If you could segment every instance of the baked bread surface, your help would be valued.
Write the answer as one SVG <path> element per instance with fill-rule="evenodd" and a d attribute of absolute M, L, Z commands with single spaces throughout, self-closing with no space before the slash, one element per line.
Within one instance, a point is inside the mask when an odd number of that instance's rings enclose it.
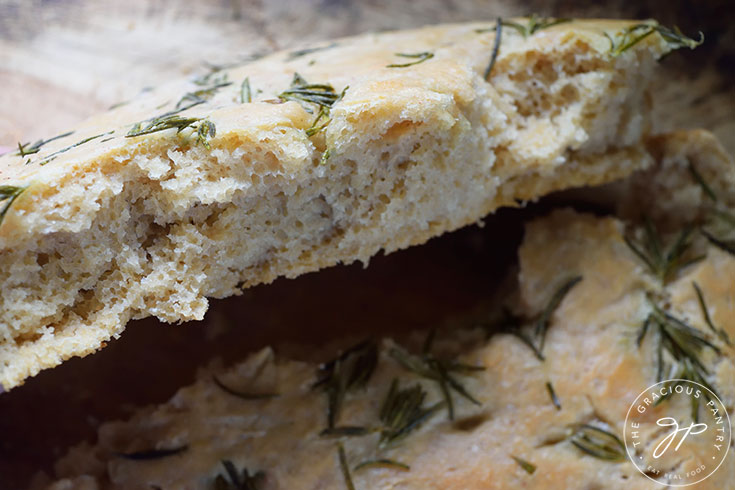
<path fill-rule="evenodd" d="M 646 89 L 656 60 L 670 48 L 659 34 L 649 36 L 618 56 L 611 56 L 609 39 L 633 23 L 622 21 L 572 21 L 525 35 L 506 27 L 488 84 L 484 76 L 494 48 L 494 23 L 445 25 L 404 32 L 374 33 L 324 44 L 308 52 L 280 52 L 240 66 L 223 68 L 198 79 L 177 82 L 145 91 L 138 97 L 84 123 L 71 134 L 0 157 L 0 182 L 9 196 L 0 231 L 0 265 L 3 293 L 0 306 L 0 383 L 7 391 L 29 377 L 70 357 L 90 354 L 121 333 L 129 320 L 152 315 L 169 323 L 203 318 L 210 298 L 238 294 L 241 288 L 357 260 L 365 262 L 378 251 L 392 252 L 476 221 L 501 206 L 518 204 L 558 189 L 612 181 L 648 165 L 652 161 L 640 142 L 648 130 Z M 320 107 L 283 95 L 295 84 L 330 85 L 316 89 L 331 98 L 331 109 L 319 119 Z M 159 128 L 156 124 L 180 126 L 139 136 L 129 135 Z"/>
<path fill-rule="evenodd" d="M 652 489 L 661 487 L 639 473 L 628 460 L 606 461 L 584 453 L 571 443 L 571 435 L 583 424 L 593 424 L 621 437 L 626 413 L 638 394 L 657 381 L 656 336 L 651 333 L 641 337 L 642 326 L 656 304 L 692 327 L 719 349 L 702 348 L 699 359 L 708 371 L 706 378 L 731 413 L 735 402 L 735 349 L 723 339 L 735 339 L 735 256 L 698 235 L 692 239 L 692 252 L 706 257 L 682 266 L 664 280 L 654 274 L 625 241 L 640 239 L 633 226 L 613 217 L 597 217 L 563 208 L 528 224 L 519 255 L 518 286 L 507 301 L 515 317 L 537 318 L 563 283 L 580 276 L 552 313 L 540 360 L 518 337 L 500 329 L 455 331 L 439 333 L 432 352 L 437 357 L 484 369 L 455 376 L 478 404 L 454 393 L 454 420 L 450 420 L 446 405 L 393 447 L 379 448 L 378 434 L 328 439 L 320 433 L 328 424 L 328 396 L 315 385 L 318 365 L 285 360 L 267 348 L 228 370 L 203 370 L 200 381 L 176 394 L 167 404 L 140 411 L 131 420 L 102 425 L 96 445 L 82 444 L 57 464 L 58 481 L 48 488 L 213 488 L 218 475 L 224 475 L 223 459 L 252 472 L 265 471 L 264 488 L 347 488 L 339 462 L 338 441 L 342 443 L 351 469 L 361 462 L 382 457 L 410 465 L 408 472 L 395 467 L 352 470 L 355 488 L 447 489 L 524 488 L 551 489 L 569 488 Z M 688 158 L 700 165 L 713 191 L 727 203 L 733 190 L 724 186 L 735 174 L 733 163 L 708 132 L 695 131 L 659 137 L 655 142 L 659 159 L 655 167 L 631 177 L 626 190 L 640 189 L 659 172 L 674 182 L 667 191 L 678 196 L 677 189 L 691 197 L 667 202 L 668 212 L 681 216 L 684 208 L 703 214 L 709 205 L 684 162 Z M 419 384 L 427 391 L 426 407 L 444 399 L 439 384 L 406 369 L 391 352 L 397 344 L 387 339 L 381 343 L 377 367 L 363 388 L 346 392 L 335 426 L 375 426 L 393 379 L 403 389 Z M 735 480 L 735 455 L 731 450 L 720 468 L 695 488 L 731 489 Z M 178 454 L 145 461 L 126 460 L 121 454 L 186 447 Z M 218 386 L 218 381 L 231 389 L 251 393 L 279 393 L 277 398 L 244 400 Z M 694 283 L 701 289 L 711 321 L 722 333 L 716 335 L 707 323 Z M 686 420 L 689 406 L 665 406 L 669 416 Z M 673 457 L 669 465 L 685 471 L 693 462 Z M 668 229 L 661 237 L 668 244 L 680 230 Z M 535 465 L 530 475 L 512 457 Z M 560 405 L 556 408 L 545 383 L 551 383 Z M 421 339 L 408 348 L 415 353 L 421 352 Z M 674 218 L 657 222 L 663 225 L 674 223 Z"/>

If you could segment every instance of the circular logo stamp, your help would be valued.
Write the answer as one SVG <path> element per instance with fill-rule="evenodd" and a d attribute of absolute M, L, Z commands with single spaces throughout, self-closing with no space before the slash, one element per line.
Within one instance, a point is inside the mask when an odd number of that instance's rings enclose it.
<path fill-rule="evenodd" d="M 624 440 L 628 456 L 641 473 L 655 482 L 672 487 L 681 487 L 696 484 L 711 476 L 725 460 L 731 442 L 731 428 L 729 416 L 723 404 L 714 392 L 702 384 L 682 379 L 673 379 L 654 384 L 639 395 L 628 410 L 624 430 Z"/>

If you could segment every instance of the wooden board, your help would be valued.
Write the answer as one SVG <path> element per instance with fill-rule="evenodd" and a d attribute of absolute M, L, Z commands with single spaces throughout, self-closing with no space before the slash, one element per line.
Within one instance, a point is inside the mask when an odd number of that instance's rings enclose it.
<path fill-rule="evenodd" d="M 699 2 L 650 0 L 641 2 L 614 1 L 592 6 L 581 0 L 536 1 L 420 0 L 399 3 L 386 0 L 201 0 L 197 2 L 165 0 L 31 0 L 0 0 L 0 146 L 11 147 L 17 143 L 55 135 L 91 114 L 172 77 L 206 72 L 208 64 L 230 63 L 260 53 L 373 30 L 415 27 L 430 23 L 485 19 L 536 12 L 542 15 L 643 18 L 654 17 L 668 25 L 678 23 L 687 34 L 704 29 L 708 41 L 695 52 L 676 53 L 663 62 L 653 106 L 659 130 L 677 127 L 704 127 L 716 133 L 735 154 L 735 46 L 735 20 L 728 1 Z M 543 210 L 543 206 L 520 212 L 507 210 L 490 219 L 484 229 L 473 227 L 433 241 L 426 246 L 375 259 L 367 270 L 356 264 L 252 289 L 243 297 L 216 302 L 204 322 L 170 326 L 149 320 L 132 323 L 122 338 L 94 356 L 74 360 L 29 380 L 26 385 L 0 397 L 0 489 L 25 487 L 33 473 L 51 470 L 51 462 L 75 442 L 92 438 L 100 421 L 127 416 L 135 405 L 162 402 L 195 377 L 197 367 L 218 358 L 229 364 L 261 346 L 278 343 L 281 352 L 297 352 L 304 346 L 315 348 L 345 339 L 461 323 L 467 312 L 477 310 L 495 289 L 512 259 L 521 234 L 520 217 Z"/>

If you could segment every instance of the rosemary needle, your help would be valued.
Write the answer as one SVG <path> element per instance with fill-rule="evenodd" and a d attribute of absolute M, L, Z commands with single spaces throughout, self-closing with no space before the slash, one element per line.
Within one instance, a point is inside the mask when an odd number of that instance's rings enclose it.
<path fill-rule="evenodd" d="M 193 129 L 196 135 L 196 144 L 202 144 L 206 149 L 210 149 L 209 140 L 216 135 L 216 127 L 214 123 L 210 121 L 195 117 L 184 117 L 174 114 L 167 115 L 155 118 L 149 121 L 144 127 L 142 122 L 137 123 L 127 132 L 126 137 L 137 137 L 171 129 L 176 129 L 177 134 L 188 128 Z"/>
<path fill-rule="evenodd" d="M 706 222 L 704 226 L 700 227 L 700 232 L 711 244 L 720 249 L 735 256 L 735 240 L 731 239 L 725 238 L 731 231 L 735 231 L 735 216 L 728 210 L 722 208 L 719 198 L 713 189 L 706 181 L 696 168 L 691 161 L 688 164 L 689 171 L 693 179 L 701 188 L 704 193 L 713 203 L 707 210 Z M 718 237 L 710 231 L 704 227 L 716 228 L 720 231 L 724 231 L 725 235 Z"/>
<path fill-rule="evenodd" d="M 454 421 L 454 401 L 452 397 L 452 391 L 457 393 L 477 406 L 482 404 L 471 395 L 452 373 L 461 373 L 466 374 L 476 371 L 484 370 L 483 366 L 471 366 L 452 361 L 441 360 L 434 357 L 430 352 L 434 337 L 434 330 L 428 334 L 424 344 L 423 352 L 421 356 L 412 355 L 400 347 L 394 347 L 389 351 L 389 355 L 405 368 L 413 373 L 437 383 L 443 395 L 448 412 L 449 419 Z"/>
<path fill-rule="evenodd" d="M 535 334 L 539 340 L 539 351 L 542 352 L 545 342 L 545 338 L 550 325 L 552 315 L 572 288 L 582 281 L 582 276 L 577 276 L 569 279 L 560 286 L 553 295 L 536 324 L 535 330 Z"/>
<path fill-rule="evenodd" d="M 338 456 L 340 468 L 342 472 L 348 490 L 355 490 L 355 488 L 350 471 L 345 452 L 344 447 L 341 443 L 338 443 Z"/>
<path fill-rule="evenodd" d="M 557 410 L 561 410 L 562 407 L 559 399 L 556 394 L 552 384 L 551 382 L 546 382 L 546 387 L 553 405 L 555 406 Z"/>
<path fill-rule="evenodd" d="M 213 376 L 213 380 L 216 385 L 221 389 L 227 393 L 236 397 L 246 400 L 258 400 L 274 398 L 280 396 L 276 393 L 254 393 L 238 391 L 227 386 L 219 379 L 215 376 Z"/>
<path fill-rule="evenodd" d="M 533 474 L 536 470 L 536 466 L 533 464 L 519 457 L 512 455 L 511 456 L 518 465 L 525 471 L 529 474 Z"/>
<path fill-rule="evenodd" d="M 732 345 L 728 335 L 724 329 L 718 329 L 714 324 L 710 316 L 704 297 L 703 293 L 699 285 L 695 282 L 693 282 L 693 287 L 697 296 L 698 300 L 705 322 L 711 330 L 721 338 L 727 345 Z"/>
<path fill-rule="evenodd" d="M 661 25 L 654 21 L 648 21 L 627 27 L 617 32 L 612 36 L 606 32 L 604 34 L 610 43 L 609 54 L 613 57 L 619 56 L 626 51 L 654 33 L 658 33 L 671 49 L 679 49 L 685 47 L 693 49 L 700 45 L 704 42 L 704 35 L 700 30 L 699 35 L 699 39 L 695 40 L 686 36 L 675 26 L 671 29 Z"/>
<path fill-rule="evenodd" d="M 233 84 L 230 82 L 215 83 L 214 85 L 184 94 L 177 103 L 175 108 L 178 110 L 183 111 L 207 101 L 212 98 L 219 89 Z"/>
<path fill-rule="evenodd" d="M 540 17 L 533 13 L 528 19 L 527 25 L 524 25 L 510 21 L 503 21 L 503 25 L 514 29 L 525 38 L 527 38 L 533 35 L 540 30 L 564 23 L 571 22 L 572 19 L 566 18 L 550 18 Z"/>
<path fill-rule="evenodd" d="M 53 141 L 69 136 L 75 132 L 71 131 L 53 137 L 45 140 L 38 140 L 32 144 L 28 143 L 22 144 L 18 141 L 18 152 L 15 154 L 22 157 L 29 155 L 39 152 L 41 147 L 46 144 Z"/>
<path fill-rule="evenodd" d="M 395 63 L 387 65 L 388 68 L 400 68 L 412 66 L 421 63 L 430 59 L 434 57 L 434 54 L 430 52 L 422 52 L 418 53 L 395 53 L 395 56 L 406 58 L 414 59 L 416 60 L 404 63 Z"/>
<path fill-rule="evenodd" d="M 353 468 L 354 471 L 358 471 L 362 469 L 371 468 L 385 468 L 396 469 L 404 471 L 410 471 L 410 466 L 404 463 L 394 460 L 382 458 L 381 459 L 367 460 L 360 463 Z"/>
<path fill-rule="evenodd" d="M 639 337 L 639 346 L 648 331 L 653 330 L 656 335 L 655 345 L 657 372 L 657 381 L 663 381 L 665 377 L 688 380 L 702 384 L 718 396 L 717 391 L 705 378 L 710 374 L 702 361 L 701 356 L 705 348 L 710 348 L 715 354 L 720 354 L 719 348 L 707 339 L 701 331 L 689 325 L 685 322 L 660 308 L 655 303 L 651 302 L 652 310 L 643 323 Z M 674 362 L 673 368 L 676 373 L 672 376 L 665 376 L 666 367 L 665 352 Z M 692 399 L 692 410 L 693 418 L 697 420 L 697 399 Z M 656 405 L 669 398 L 668 394 L 657 400 Z M 709 401 L 709 394 L 704 395 Z"/>
<path fill-rule="evenodd" d="M 28 187 L 6 185 L 0 185 L 0 202 L 5 202 L 0 209 L 0 225 L 1 225 L 8 211 L 14 202 Z"/>
<path fill-rule="evenodd" d="M 128 453 L 117 453 L 118 456 L 126 459 L 140 461 L 158 459 L 182 453 L 188 449 L 187 444 L 179 447 L 168 449 L 156 449 L 139 451 Z"/>
<path fill-rule="evenodd" d="M 299 73 L 294 73 L 290 88 L 278 95 L 278 98 L 283 101 L 295 101 L 300 103 L 307 112 L 313 114 L 312 104 L 318 106 L 318 113 L 310 128 L 306 130 L 307 136 L 311 137 L 326 128 L 330 120 L 330 111 L 333 106 L 343 98 L 346 92 L 349 87 L 347 86 L 338 94 L 330 84 L 309 84 Z"/>
<path fill-rule="evenodd" d="M 48 155 L 37 163 L 42 166 L 48 163 L 54 159 L 59 155 L 84 144 L 88 142 L 114 133 L 114 130 L 108 132 L 91 136 L 84 139 L 76 143 L 56 151 Z"/>
<path fill-rule="evenodd" d="M 496 33 L 491 54 L 490 61 L 485 71 L 484 75 L 484 79 L 488 80 L 494 66 L 496 62 L 499 52 L 502 36 L 502 29 L 503 23 L 502 18 L 498 17 L 496 21 Z"/>
<path fill-rule="evenodd" d="M 623 461 L 626 457 L 626 453 L 625 446 L 619 437 L 612 433 L 599 427 L 587 424 L 583 424 L 579 428 L 570 438 L 570 442 L 582 451 L 596 458 L 609 461 Z"/>
<path fill-rule="evenodd" d="M 345 394 L 349 391 L 365 386 L 371 377 L 377 364 L 378 358 L 377 345 L 372 341 L 364 341 L 352 347 L 336 358 L 320 366 L 317 373 L 317 380 L 314 384 L 313 388 L 322 387 L 327 394 L 328 404 L 327 420 L 329 429 L 335 428 Z"/>
<path fill-rule="evenodd" d="M 495 27 L 489 30 L 495 30 L 496 34 L 493 45 L 490 61 L 484 73 L 484 79 L 488 80 L 498 57 L 502 36 L 502 30 L 503 26 L 514 28 L 525 38 L 534 34 L 539 30 L 563 23 L 571 21 L 571 19 L 538 18 L 534 13 L 529 19 L 527 27 L 511 21 L 505 21 L 501 18 L 497 18 Z"/>
<path fill-rule="evenodd" d="M 327 148 L 320 158 L 320 160 L 319 164 L 321 165 L 325 165 L 331 156 L 332 150 L 331 148 Z"/>
<path fill-rule="evenodd" d="M 701 232 L 707 239 L 711 244 L 720 249 L 730 254 L 735 255 L 735 240 L 727 240 L 716 237 L 706 230 L 702 229 Z"/>
<path fill-rule="evenodd" d="M 688 169 L 692 177 L 695 181 L 702 189 L 705 194 L 714 202 L 718 202 L 718 197 L 710 185 L 706 181 L 693 164 L 690 160 L 688 163 Z"/>
<path fill-rule="evenodd" d="M 260 490 L 265 476 L 263 472 L 259 471 L 251 475 L 247 469 L 243 468 L 242 472 L 238 472 L 234 464 L 228 460 L 222 460 L 221 462 L 225 470 L 225 475 L 219 474 L 214 481 L 214 490 Z"/>
<path fill-rule="evenodd" d="M 582 281 L 582 276 L 575 276 L 566 280 L 557 288 L 541 313 L 534 318 L 521 318 L 510 313 L 507 308 L 503 310 L 504 314 L 500 321 L 487 326 L 488 338 L 495 333 L 503 333 L 513 335 L 532 350 L 539 361 L 545 361 L 545 357 L 542 352 L 545 342 L 545 337 L 551 325 L 551 319 L 555 311 L 572 288 Z"/>
<path fill-rule="evenodd" d="M 636 241 L 628 235 L 624 235 L 624 241 L 629 248 L 665 286 L 681 269 L 703 259 L 703 256 L 693 256 L 688 255 L 692 245 L 691 238 L 693 230 L 689 227 L 685 227 L 668 247 L 665 247 L 662 238 L 648 217 L 645 217 L 642 240 Z"/>
<path fill-rule="evenodd" d="M 424 404 L 427 393 L 418 383 L 409 388 L 399 389 L 398 379 L 393 379 L 389 391 L 384 400 L 380 412 L 380 419 L 383 426 L 379 441 L 379 447 L 384 448 L 392 445 L 401 440 L 416 429 L 443 407 L 444 402 L 438 402 L 427 407 Z"/>
<path fill-rule="evenodd" d="M 307 48 L 290 52 L 287 57 L 287 62 L 297 58 L 310 54 L 317 52 L 326 50 L 331 49 L 338 46 L 338 43 L 334 42 L 327 45 L 309 48 Z"/>
<path fill-rule="evenodd" d="M 240 98 L 240 103 L 251 103 L 252 99 L 251 86 L 250 87 L 249 77 L 246 77 L 243 81 L 241 85 Z"/>

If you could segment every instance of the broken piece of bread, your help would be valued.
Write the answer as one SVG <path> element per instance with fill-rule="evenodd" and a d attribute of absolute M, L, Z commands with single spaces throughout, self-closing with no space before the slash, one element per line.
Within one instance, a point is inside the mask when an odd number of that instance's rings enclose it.
<path fill-rule="evenodd" d="M 392 252 L 476 221 L 501 206 L 534 199 L 553 190 L 612 181 L 648 165 L 651 159 L 640 142 L 647 133 L 647 89 L 656 59 L 678 45 L 655 30 L 624 50 L 632 21 L 571 21 L 529 29 L 505 27 L 496 52 L 494 23 L 446 25 L 410 31 L 369 34 L 290 53 L 281 52 L 241 66 L 221 68 L 199 79 L 168 84 L 145 93 L 59 137 L 19 146 L 18 151 L 0 158 L 3 221 L 0 227 L 2 294 L 0 310 L 0 385 L 9 390 L 29 377 L 70 357 L 90 354 L 121 333 L 129 320 L 153 315 L 168 323 L 203 318 L 208 298 L 237 294 L 241 288 L 357 260 L 365 262 L 380 250 Z M 518 26 L 530 25 L 530 19 L 515 19 Z"/>

